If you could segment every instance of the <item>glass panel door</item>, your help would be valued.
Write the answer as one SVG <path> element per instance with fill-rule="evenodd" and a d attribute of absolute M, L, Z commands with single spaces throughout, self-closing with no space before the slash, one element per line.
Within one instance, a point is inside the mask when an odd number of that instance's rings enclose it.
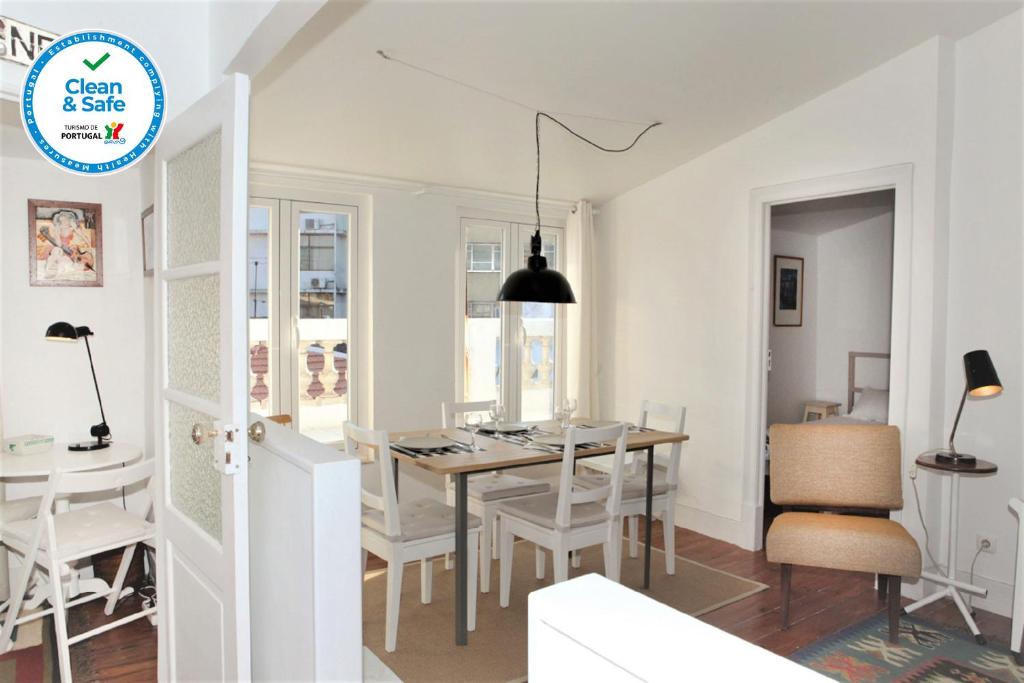
<path fill-rule="evenodd" d="M 558 381 L 558 342 L 563 336 L 557 332 L 561 317 L 557 305 L 548 303 L 524 302 L 520 304 L 521 344 L 519 363 L 519 389 L 520 419 L 530 421 L 552 419 L 554 411 Z M 562 270 L 561 257 L 561 230 L 542 228 L 542 255 L 547 258 L 548 268 Z M 524 267 L 530 254 L 530 239 L 535 231 L 535 226 L 518 224 L 519 258 L 516 268 Z"/>
<path fill-rule="evenodd" d="M 526 302 L 496 302 L 497 294 L 507 274 L 526 265 L 534 225 L 479 219 L 462 219 L 462 250 L 464 298 L 461 359 L 462 401 L 497 400 L 505 406 L 507 419 L 514 420 L 539 421 L 553 418 L 555 403 L 560 400 L 562 376 L 559 360 L 562 356 L 564 316 L 557 305 Z M 562 249 L 563 229 L 542 227 L 542 253 L 548 260 L 549 267 L 560 270 L 564 267 Z"/>
<path fill-rule="evenodd" d="M 496 301 L 504 276 L 504 246 L 507 224 L 488 221 L 464 221 L 463 246 L 465 253 L 465 291 L 463 365 L 463 401 L 500 400 L 502 385 L 502 326 L 501 305 Z"/>
<path fill-rule="evenodd" d="M 343 424 L 349 417 L 349 343 L 350 302 L 349 295 L 351 242 L 350 237 L 355 215 L 354 208 L 324 204 L 291 202 L 294 275 L 291 279 L 297 344 L 294 354 L 296 360 L 293 386 L 296 392 L 294 417 L 301 433 L 324 443 L 343 440 Z"/>
<path fill-rule="evenodd" d="M 271 293 L 277 288 L 273 286 L 275 274 L 271 272 L 273 247 L 273 240 L 277 237 L 278 203 L 274 201 L 254 201 L 250 204 L 249 215 L 247 274 L 248 290 L 247 314 L 249 323 L 249 411 L 265 416 L 276 413 L 276 402 L 273 391 L 276 385 L 272 378 L 275 364 L 273 350 L 277 347 L 272 342 L 272 328 Z"/>

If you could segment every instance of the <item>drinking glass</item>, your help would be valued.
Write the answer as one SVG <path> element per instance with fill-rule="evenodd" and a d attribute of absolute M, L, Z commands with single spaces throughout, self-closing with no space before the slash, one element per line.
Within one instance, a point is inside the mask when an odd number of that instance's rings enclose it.
<path fill-rule="evenodd" d="M 476 435 L 479 431 L 482 423 L 482 416 L 478 413 L 469 413 L 465 419 L 465 425 L 471 436 L 471 447 L 474 451 L 478 450 L 475 439 L 476 439 Z"/>
<path fill-rule="evenodd" d="M 554 410 L 554 418 L 558 423 L 563 432 L 566 430 L 569 425 L 569 415 L 566 409 L 561 405 Z"/>
<path fill-rule="evenodd" d="M 494 428 L 497 429 L 498 425 L 504 421 L 505 411 L 501 404 L 495 403 L 490 407 L 489 412 Z"/>

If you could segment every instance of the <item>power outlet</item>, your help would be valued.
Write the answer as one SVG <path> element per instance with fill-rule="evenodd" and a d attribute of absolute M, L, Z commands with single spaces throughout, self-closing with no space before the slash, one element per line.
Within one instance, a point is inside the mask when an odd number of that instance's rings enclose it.
<path fill-rule="evenodd" d="M 995 540 L 989 537 L 979 534 L 976 538 L 976 548 L 982 552 L 994 554 L 996 551 L 996 547 Z"/>

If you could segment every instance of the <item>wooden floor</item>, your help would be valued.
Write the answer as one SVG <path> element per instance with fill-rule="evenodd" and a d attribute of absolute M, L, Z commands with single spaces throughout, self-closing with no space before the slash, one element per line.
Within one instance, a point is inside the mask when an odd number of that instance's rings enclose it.
<path fill-rule="evenodd" d="M 781 655 L 786 655 L 883 610 L 884 604 L 878 599 L 870 575 L 795 567 L 793 574 L 792 624 L 790 630 L 781 630 L 779 611 L 779 565 L 767 563 L 763 552 L 753 553 L 690 531 L 676 529 L 677 552 L 681 555 L 719 569 L 768 584 L 771 589 L 700 617 L 705 621 Z M 76 681 L 156 681 L 156 631 L 144 619 L 90 639 L 71 648 Z M 124 600 L 112 617 L 104 617 L 101 602 L 94 602 L 72 610 L 72 634 L 120 617 L 138 608 L 138 599 L 131 597 Z M 979 610 L 977 619 L 982 632 L 992 640 L 1006 644 L 1010 631 L 1010 619 Z M 943 600 L 916 613 L 938 623 L 962 627 L 963 623 L 951 601 Z M 655 522 L 654 540 L 656 547 L 663 547 L 660 525 Z M 382 567 L 384 562 L 371 557 L 368 567 Z"/>

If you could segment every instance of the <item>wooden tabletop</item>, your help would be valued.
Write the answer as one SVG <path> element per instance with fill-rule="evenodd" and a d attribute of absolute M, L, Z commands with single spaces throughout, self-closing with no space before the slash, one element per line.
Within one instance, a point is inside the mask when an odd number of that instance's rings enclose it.
<path fill-rule="evenodd" d="M 997 472 L 998 468 L 996 464 L 979 459 L 972 463 L 957 463 L 943 462 L 936 460 L 935 454 L 925 454 L 917 457 L 916 464 L 924 468 L 938 471 L 953 472 L 961 474 L 992 474 Z"/>
<path fill-rule="evenodd" d="M 476 435 L 476 445 L 484 450 L 479 451 L 438 455 L 414 458 L 392 449 L 393 458 L 410 463 L 439 475 L 477 472 L 562 461 L 562 450 L 546 451 L 529 448 L 481 434 Z M 627 450 L 638 450 L 662 444 L 679 443 L 690 440 L 687 434 L 659 431 L 629 432 L 627 439 Z M 460 429 L 434 429 L 389 434 L 393 442 L 405 437 L 442 435 L 466 444 L 470 443 L 471 435 Z M 614 453 L 614 444 L 603 444 L 595 448 L 577 449 L 575 455 L 576 459 Z M 575 418 L 574 422 L 587 424 L 588 418 Z"/>

